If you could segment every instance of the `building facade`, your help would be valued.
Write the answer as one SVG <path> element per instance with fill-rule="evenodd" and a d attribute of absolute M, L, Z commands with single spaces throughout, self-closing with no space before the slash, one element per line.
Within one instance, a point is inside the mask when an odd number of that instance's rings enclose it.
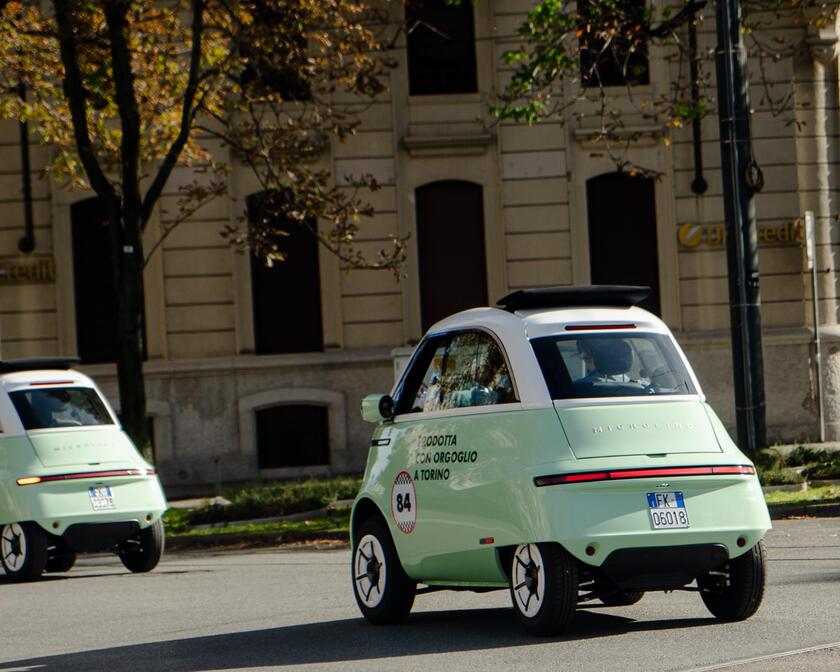
<path fill-rule="evenodd" d="M 655 289 L 647 305 L 672 327 L 696 370 L 709 401 L 732 431 L 734 416 L 726 260 L 717 118 L 703 119 L 698 143 L 690 128 L 669 128 L 642 112 L 668 90 L 681 68 L 662 48 L 650 47 L 643 80 L 609 90 L 613 104 L 624 111 L 619 152 L 649 172 L 631 177 L 621 172 L 599 138 L 595 101 L 580 100 L 559 119 L 531 126 L 511 123 L 483 125 L 493 88 L 502 88 L 510 75 L 499 63 L 500 53 L 515 43 L 514 33 L 529 7 L 525 0 L 494 0 L 452 8 L 426 4 L 431 18 L 446 23 L 447 44 L 417 29 L 397 42 L 388 93 L 361 112 L 360 132 L 322 158 L 340 186 L 351 174 L 372 173 L 383 187 L 369 196 L 377 214 L 361 228 L 360 248 L 374 254 L 391 235 L 410 236 L 405 278 L 399 282 L 386 272 L 345 270 L 311 238 L 291 236 L 288 261 L 272 269 L 230 248 L 220 231 L 247 214 L 260 188 L 245 168 L 231 171 L 228 198 L 215 200 L 170 232 L 180 186 L 195 178 L 192 169 L 176 169 L 146 234 L 147 251 L 159 243 L 145 270 L 147 396 L 157 466 L 166 484 L 187 486 L 211 482 L 361 471 L 370 433 L 357 412 L 362 395 L 390 390 L 396 373 L 428 326 L 451 311 L 489 303 L 518 288 L 593 283 L 649 284 Z M 816 437 L 818 428 L 812 360 L 811 292 L 801 245 L 803 212 L 815 212 L 828 438 L 840 437 L 840 345 L 835 258 L 840 242 L 837 26 L 818 33 L 791 26 L 781 28 L 802 45 L 793 58 L 766 66 L 762 82 L 790 88 L 794 107 L 778 116 L 753 84 L 753 149 L 767 182 L 757 197 L 768 433 L 774 443 Z M 30 145 L 35 249 L 19 251 L 25 217 L 20 129 L 15 121 L 0 121 L 0 340 L 3 358 L 76 354 L 118 408 L 111 326 L 114 304 L 101 211 L 90 193 L 70 191 L 40 176 L 51 149 Z M 698 30 L 701 52 L 715 45 L 709 21 Z M 235 163 L 225 148 L 206 140 L 219 159 Z M 700 173 L 709 185 L 702 194 L 691 187 Z"/>

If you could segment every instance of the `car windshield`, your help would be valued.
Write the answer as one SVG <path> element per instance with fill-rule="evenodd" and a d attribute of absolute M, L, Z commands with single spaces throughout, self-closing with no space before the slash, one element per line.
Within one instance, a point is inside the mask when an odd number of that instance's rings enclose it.
<path fill-rule="evenodd" d="M 115 424 L 103 402 L 94 389 L 81 387 L 64 387 L 62 388 L 51 388 L 29 389 L 10 392 L 9 396 L 26 430 L 95 425 L 104 425 Z"/>
<path fill-rule="evenodd" d="M 606 334 L 590 332 L 572 335 L 556 335 L 534 339 L 531 342 L 553 399 L 591 398 L 658 395 L 696 394 L 695 389 L 690 376 L 670 339 L 666 335 L 651 333 L 620 333 Z"/>

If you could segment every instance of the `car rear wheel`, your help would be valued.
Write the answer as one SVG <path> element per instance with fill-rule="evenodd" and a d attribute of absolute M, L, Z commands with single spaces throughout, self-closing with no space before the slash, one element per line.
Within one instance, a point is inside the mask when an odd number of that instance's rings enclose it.
<path fill-rule="evenodd" d="M 766 579 L 766 555 L 763 541 L 759 541 L 749 552 L 727 562 L 722 568 L 697 579 L 701 592 L 701 598 L 711 613 L 720 620 L 733 621 L 744 620 L 752 616 L 760 606 L 764 595 Z"/>
<path fill-rule="evenodd" d="M 0 552 L 2 556 L 2 563 L 7 576 L 14 581 L 28 581 L 36 579 L 43 573 L 47 562 L 47 535 L 37 524 L 30 522 L 22 523 L 10 523 L 3 526 L 0 532 Z"/>
<path fill-rule="evenodd" d="M 49 555 L 46 563 L 45 570 L 48 573 L 59 573 L 69 571 L 74 565 L 77 559 L 75 551 L 67 551 L 59 552 Z"/>
<path fill-rule="evenodd" d="M 139 532 L 133 537 L 120 544 L 118 548 L 118 554 L 124 566 L 132 572 L 137 573 L 149 572 L 157 566 L 163 554 L 165 539 L 164 528 L 162 519 L 158 519 L 155 523 Z"/>
<path fill-rule="evenodd" d="M 367 521 L 360 527 L 353 553 L 352 576 L 356 601 L 364 617 L 370 622 L 376 624 L 392 624 L 402 622 L 410 611 L 414 601 L 416 590 L 416 582 L 406 575 L 403 569 L 387 526 L 383 520 L 376 518 Z"/>
<path fill-rule="evenodd" d="M 512 559 L 510 592 L 517 620 L 532 634 L 544 636 L 558 634 L 564 630 L 574 615 L 577 606 L 578 588 L 578 570 L 576 560 L 557 544 L 525 544 L 517 547 Z"/>

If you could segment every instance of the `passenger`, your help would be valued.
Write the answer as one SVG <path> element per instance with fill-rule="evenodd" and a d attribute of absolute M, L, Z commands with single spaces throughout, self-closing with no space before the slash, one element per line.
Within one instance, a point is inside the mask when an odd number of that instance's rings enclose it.
<path fill-rule="evenodd" d="M 475 370 L 472 383 L 467 389 L 456 389 L 449 393 L 446 398 L 448 408 L 455 408 L 498 404 L 510 401 L 513 395 L 511 382 L 503 356 L 497 348 L 490 348 L 484 355 L 481 362 Z"/>

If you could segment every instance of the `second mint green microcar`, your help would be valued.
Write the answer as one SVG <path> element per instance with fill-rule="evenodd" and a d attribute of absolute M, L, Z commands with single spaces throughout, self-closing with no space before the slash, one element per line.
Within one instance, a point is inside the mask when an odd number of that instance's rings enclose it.
<path fill-rule="evenodd" d="M 167 505 L 154 469 L 143 459 L 117 421 L 116 415 L 91 379 L 69 368 L 72 361 L 58 358 L 0 361 L 0 558 L 7 578 L 18 581 L 35 580 L 44 572 L 66 572 L 74 565 L 78 551 L 114 551 L 131 572 L 148 572 L 158 564 L 164 550 L 164 531 L 162 517 Z"/>
<path fill-rule="evenodd" d="M 420 343 L 391 395 L 371 395 L 362 402 L 362 417 L 376 424 L 363 483 L 351 513 L 352 579 L 359 610 L 372 623 L 392 623 L 406 618 L 417 594 L 437 590 L 509 590 L 517 619 L 531 632 L 544 635 L 562 632 L 577 608 L 596 601 L 609 606 L 634 605 L 646 591 L 695 590 L 713 615 L 724 620 L 742 620 L 754 614 L 763 599 L 766 563 L 762 538 L 772 526 L 753 464 L 739 451 L 706 400 L 683 352 L 662 320 L 637 306 L 649 292 L 648 288 L 594 286 L 518 291 L 499 301 L 502 308 L 479 308 L 461 312 L 434 325 Z"/>

